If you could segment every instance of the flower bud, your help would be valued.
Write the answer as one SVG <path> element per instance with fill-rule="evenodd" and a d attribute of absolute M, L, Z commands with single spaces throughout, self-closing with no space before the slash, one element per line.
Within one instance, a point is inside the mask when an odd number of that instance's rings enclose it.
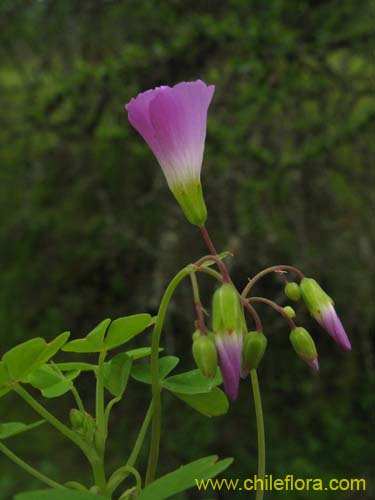
<path fill-rule="evenodd" d="M 351 343 L 339 318 L 335 310 L 333 300 L 326 294 L 315 280 L 311 278 L 305 278 L 301 281 L 300 288 L 302 297 L 310 313 L 316 320 L 340 346 L 347 350 L 351 350 Z"/>
<path fill-rule="evenodd" d="M 267 339 L 262 332 L 252 331 L 245 334 L 243 342 L 243 351 L 242 355 L 243 359 L 243 366 L 250 371 L 257 368 L 263 356 L 267 346 Z"/>
<path fill-rule="evenodd" d="M 290 306 L 286 306 L 284 307 L 283 308 L 284 312 L 287 314 L 289 318 L 294 318 L 296 315 L 295 310 Z"/>
<path fill-rule="evenodd" d="M 319 371 L 318 356 L 315 344 L 311 336 L 304 327 L 297 327 L 291 331 L 290 336 L 290 340 L 294 349 L 298 356 L 306 362 L 310 366 L 317 371 Z"/>
<path fill-rule="evenodd" d="M 238 294 L 234 287 L 230 284 L 226 283 L 216 290 L 213 297 L 213 329 L 215 333 L 220 332 L 242 331 L 244 323 L 243 318 L 243 312 Z"/>
<path fill-rule="evenodd" d="M 85 417 L 83 413 L 79 410 L 74 408 L 70 410 L 69 415 L 70 421 L 73 429 L 78 429 L 82 428 L 84 423 Z"/>
<path fill-rule="evenodd" d="M 217 370 L 218 362 L 218 358 L 215 344 L 211 337 L 206 335 L 201 335 L 193 341 L 193 345 L 192 350 L 194 359 L 198 367 L 204 376 L 211 378 L 215 376 Z"/>
<path fill-rule="evenodd" d="M 314 316 L 320 313 L 321 309 L 333 304 L 333 300 L 324 292 L 318 283 L 314 279 L 310 278 L 305 278 L 301 281 L 300 288 L 301 294 L 304 301 L 310 313 Z"/>
<path fill-rule="evenodd" d="M 285 295 L 290 299 L 294 301 L 296 301 L 300 300 L 301 296 L 301 294 L 300 289 L 298 284 L 294 282 L 289 282 L 291 283 L 287 283 L 284 289 Z"/>

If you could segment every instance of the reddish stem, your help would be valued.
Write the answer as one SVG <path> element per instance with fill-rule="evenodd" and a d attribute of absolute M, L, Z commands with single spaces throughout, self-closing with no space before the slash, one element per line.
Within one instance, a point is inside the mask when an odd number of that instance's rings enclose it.
<path fill-rule="evenodd" d="M 293 331 L 296 327 L 296 326 L 294 322 L 287 314 L 282 307 L 277 304 L 274 302 L 266 298 L 262 297 L 252 297 L 248 299 L 247 300 L 247 301 L 264 303 L 268 305 L 274 309 L 276 311 L 287 321 Z"/>
<path fill-rule="evenodd" d="M 227 269 L 225 265 L 217 256 L 218 255 L 215 247 L 211 239 L 205 226 L 200 226 L 200 230 L 203 238 L 208 248 L 212 255 L 212 256 L 216 257 L 216 262 L 221 273 L 223 277 L 223 282 L 228 284 L 231 280 Z"/>
<path fill-rule="evenodd" d="M 256 328 L 256 329 L 258 332 L 262 332 L 263 330 L 262 323 L 259 316 L 254 308 L 248 301 L 244 300 L 243 299 L 242 303 L 245 308 L 246 308 L 253 318 Z"/>

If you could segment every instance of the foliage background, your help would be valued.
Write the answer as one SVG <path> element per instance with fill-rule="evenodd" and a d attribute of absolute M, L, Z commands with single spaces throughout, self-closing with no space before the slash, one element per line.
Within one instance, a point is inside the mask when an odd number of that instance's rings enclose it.
<path fill-rule="evenodd" d="M 267 431 L 268 472 L 276 476 L 371 477 L 371 439 L 374 409 L 371 334 L 374 326 L 373 295 L 373 261 L 371 248 L 374 183 L 373 11 L 367 0 L 202 0 L 198 2 L 142 0 L 29 0 L 1 0 L 0 5 L 0 250 L 1 272 L 0 303 L 0 353 L 35 335 L 51 338 L 67 328 L 78 338 L 103 318 L 145 311 L 155 313 L 161 294 L 175 271 L 206 252 L 197 232 L 183 220 L 152 154 L 128 123 L 123 106 L 134 94 L 155 86 L 200 78 L 217 86 L 210 111 L 203 179 L 209 214 L 208 226 L 219 249 L 232 249 L 231 272 L 240 287 L 257 270 L 276 263 L 291 263 L 317 278 L 334 297 L 353 344 L 353 353 L 341 352 L 303 311 L 298 312 L 317 340 L 322 372 L 315 378 L 290 350 L 287 327 L 269 311 L 262 310 L 270 339 L 268 352 L 260 371 Z M 161 471 L 168 471 L 182 463 L 214 452 L 237 459 L 225 476 L 248 478 L 256 471 L 256 442 L 250 386 L 246 381 L 228 416 L 206 420 L 178 401 L 165 398 Z M 58 479 L 76 478 L 82 457 L 54 432 L 46 427 L 12 441 L 13 449 Z M 110 467 L 120 463 L 133 441 L 149 397 L 148 387 L 133 383 L 127 400 L 113 412 Z M 183 367 L 192 367 L 191 344 L 193 309 L 188 281 L 180 289 L 171 308 L 162 342 L 170 354 L 181 355 Z M 19 490 L 40 486 L 0 456 L 0 498 L 6 500 Z M 15 395 L 7 395 L 1 402 L 0 418 L 30 421 L 35 417 Z M 279 282 L 266 279 L 258 291 L 284 301 Z M 324 493 L 319 498 L 371 498 L 371 493 Z M 93 392 L 92 380 L 84 375 L 80 388 L 90 407 Z M 214 286 L 205 276 L 201 280 L 206 306 Z M 49 403 L 61 416 L 73 403 L 65 400 L 58 409 Z M 268 493 L 267 498 L 290 498 L 290 493 Z M 207 498 L 232 498 L 233 493 L 209 494 Z M 310 498 L 313 494 L 293 492 L 294 499 Z M 194 490 L 182 498 L 206 498 Z"/>

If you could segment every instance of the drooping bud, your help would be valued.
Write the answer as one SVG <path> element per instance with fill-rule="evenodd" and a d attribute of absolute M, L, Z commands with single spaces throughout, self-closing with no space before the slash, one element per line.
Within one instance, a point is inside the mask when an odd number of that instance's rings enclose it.
<path fill-rule="evenodd" d="M 316 371 L 319 371 L 318 356 L 315 344 L 311 336 L 305 328 L 301 327 L 297 327 L 291 331 L 290 336 L 290 340 L 294 349 L 298 356 L 306 362 L 310 366 Z"/>
<path fill-rule="evenodd" d="M 284 307 L 283 308 L 284 312 L 287 314 L 289 318 L 294 318 L 296 315 L 295 310 L 290 306 L 286 306 Z"/>
<path fill-rule="evenodd" d="M 328 296 L 314 279 L 310 278 L 305 278 L 301 281 L 300 288 L 302 297 L 310 313 L 316 320 L 329 334 L 334 340 L 346 350 L 351 350 L 351 344 L 343 326 L 335 310 L 333 300 Z"/>
<path fill-rule="evenodd" d="M 219 363 L 223 377 L 225 391 L 230 399 L 234 400 L 237 398 L 239 386 L 242 356 L 243 333 L 245 322 L 243 316 L 243 311 L 238 293 L 231 284 L 227 283 L 219 288 L 215 293 L 213 299 L 213 309 L 212 313 L 216 347 L 219 355 Z"/>
<path fill-rule="evenodd" d="M 243 362 L 243 367 L 250 371 L 257 368 L 259 364 L 262 359 L 267 346 L 267 339 L 265 335 L 261 332 L 256 331 L 252 331 L 245 334 L 243 342 L 243 352 L 242 356 Z"/>
<path fill-rule="evenodd" d="M 199 335 L 194 340 L 192 350 L 194 359 L 198 367 L 204 376 L 211 378 L 215 376 L 217 369 L 218 363 L 218 359 L 216 347 L 214 342 L 212 338 L 208 335 L 202 335 L 198 331 Z"/>
<path fill-rule="evenodd" d="M 238 294 L 234 287 L 230 284 L 226 283 L 216 290 L 213 297 L 213 328 L 214 332 L 221 332 L 242 331 L 244 323 L 243 320 L 243 312 Z"/>
<path fill-rule="evenodd" d="M 287 283 L 284 289 L 286 296 L 290 299 L 294 301 L 296 301 L 300 300 L 301 296 L 301 294 L 300 289 L 298 284 L 294 282 L 290 282 L 288 283 Z"/>

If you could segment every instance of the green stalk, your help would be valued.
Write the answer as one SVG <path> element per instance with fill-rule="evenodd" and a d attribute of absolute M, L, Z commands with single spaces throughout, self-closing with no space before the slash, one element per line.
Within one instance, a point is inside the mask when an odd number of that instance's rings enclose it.
<path fill-rule="evenodd" d="M 97 429 L 95 435 L 95 442 L 98 454 L 97 458 L 92 463 L 92 467 L 96 484 L 104 495 L 106 488 L 106 481 L 104 463 L 105 444 L 107 437 L 107 420 L 105 415 L 104 380 L 104 363 L 107 352 L 102 350 L 99 355 L 98 368 L 96 378 L 97 376 L 96 393 L 96 421 Z"/>
<path fill-rule="evenodd" d="M 134 466 L 135 464 L 143 444 L 151 419 L 153 411 L 153 407 L 151 402 L 146 413 L 144 420 L 140 429 L 135 443 L 132 451 L 127 461 L 126 465 L 115 471 L 112 475 L 108 482 L 107 492 L 112 495 L 115 490 L 128 476 L 131 472 L 134 476 Z M 118 474 L 122 471 L 125 473 L 118 478 Z"/>
<path fill-rule="evenodd" d="M 16 464 L 28 473 L 34 477 L 47 485 L 52 488 L 57 489 L 66 489 L 64 486 L 46 476 L 31 466 L 19 457 L 0 441 L 0 451 Z"/>
<path fill-rule="evenodd" d="M 85 454 L 89 458 L 92 454 L 89 452 L 91 451 L 80 437 L 59 420 L 40 404 L 34 399 L 32 395 L 27 392 L 21 385 L 17 385 L 13 387 L 14 391 L 22 398 L 40 415 L 54 427 L 65 436 L 78 446 Z"/>
<path fill-rule="evenodd" d="M 253 393 L 256 417 L 257 430 L 258 450 L 258 469 L 257 478 L 261 479 L 264 487 L 265 473 L 265 462 L 266 458 L 265 453 L 265 440 L 264 425 L 262 405 L 258 378 L 257 373 L 255 369 L 250 371 Z M 262 500 L 264 495 L 264 489 L 257 489 L 256 494 L 256 500 Z"/>
<path fill-rule="evenodd" d="M 176 288 L 182 279 L 189 275 L 190 266 L 184 268 L 177 273 L 170 283 L 163 296 L 159 309 L 153 333 L 151 349 L 151 364 L 152 386 L 152 401 L 153 407 L 151 444 L 149 454 L 146 476 L 146 485 L 152 482 L 155 477 L 159 453 L 161 426 L 161 396 L 160 398 L 161 388 L 159 378 L 159 349 L 160 339 L 164 321 L 169 303 Z"/>

